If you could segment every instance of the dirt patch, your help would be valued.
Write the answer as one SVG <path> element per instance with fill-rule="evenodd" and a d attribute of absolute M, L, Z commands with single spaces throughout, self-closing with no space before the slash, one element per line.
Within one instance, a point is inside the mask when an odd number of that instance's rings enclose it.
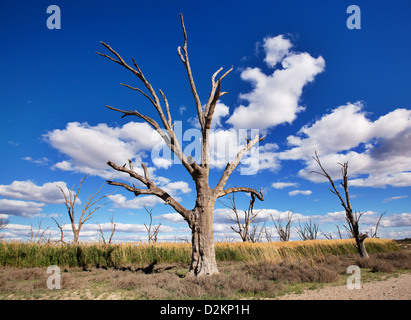
<path fill-rule="evenodd" d="M 361 288 L 352 290 L 348 289 L 347 285 L 335 286 L 329 286 L 325 288 L 314 290 L 307 290 L 300 294 L 295 294 L 295 293 L 283 296 L 278 300 L 411 300 L 411 274 L 401 274 L 401 275 L 384 280 L 372 282 L 366 282 L 361 284 Z"/>

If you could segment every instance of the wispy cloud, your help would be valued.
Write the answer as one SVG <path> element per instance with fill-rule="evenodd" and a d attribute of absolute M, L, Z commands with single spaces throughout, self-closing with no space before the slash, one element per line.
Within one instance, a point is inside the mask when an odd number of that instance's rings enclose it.
<path fill-rule="evenodd" d="M 407 196 L 409 195 L 404 195 L 402 196 L 395 196 L 387 198 L 385 198 L 383 202 L 385 203 L 388 202 L 401 199 L 409 197 Z"/>
<path fill-rule="evenodd" d="M 283 182 L 274 182 L 276 183 L 272 183 L 272 186 L 276 189 L 282 189 L 288 187 L 297 186 L 297 183 Z"/>
<path fill-rule="evenodd" d="M 46 165 L 50 163 L 52 161 L 47 158 L 48 157 L 43 157 L 36 159 L 31 158 L 33 157 L 27 156 L 25 157 L 22 158 L 22 159 L 29 162 L 40 165 Z"/>
<path fill-rule="evenodd" d="M 290 196 L 301 195 L 299 194 L 304 195 L 311 195 L 312 193 L 312 191 L 310 190 L 293 190 L 288 193 Z"/>

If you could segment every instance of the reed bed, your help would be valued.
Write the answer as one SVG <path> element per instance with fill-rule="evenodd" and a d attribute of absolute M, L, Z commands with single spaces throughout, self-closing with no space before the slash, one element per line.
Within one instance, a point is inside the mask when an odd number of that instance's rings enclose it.
<path fill-rule="evenodd" d="M 119 267 L 131 265 L 141 265 L 155 263 L 191 263 L 191 243 L 179 243 L 165 242 L 153 244 L 141 243 L 121 243 L 106 245 L 99 243 L 82 243 L 78 245 L 44 244 L 12 241 L 10 242 L 0 242 L 0 266 L 21 267 L 44 267 L 52 265 L 57 265 L 61 267 L 91 267 L 96 266 Z M 285 259 L 316 258 L 331 255 L 356 254 L 355 242 L 351 239 L 345 240 L 320 240 L 259 243 L 247 243 L 239 242 L 231 243 L 219 242 L 215 244 L 216 257 L 217 261 L 264 261 L 277 262 Z M 366 247 L 369 253 L 392 251 L 397 251 L 398 247 L 394 240 L 376 239 L 366 239 Z"/>

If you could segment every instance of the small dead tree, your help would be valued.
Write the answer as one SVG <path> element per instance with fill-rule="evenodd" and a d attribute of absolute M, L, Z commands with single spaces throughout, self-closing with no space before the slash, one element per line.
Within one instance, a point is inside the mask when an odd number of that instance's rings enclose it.
<path fill-rule="evenodd" d="M 370 230 L 371 238 L 378 238 L 377 235 L 378 228 L 381 220 L 382 218 L 386 213 L 387 212 L 383 212 L 379 217 L 378 222 L 377 220 L 376 226 L 374 230 L 372 229 Z"/>
<path fill-rule="evenodd" d="M 250 229 L 249 236 L 249 241 L 253 243 L 260 242 L 264 241 L 263 240 L 263 234 L 266 234 L 266 229 L 265 222 L 261 227 L 259 223 L 255 224 L 253 224 Z"/>
<path fill-rule="evenodd" d="M 38 220 L 37 229 L 38 230 L 34 230 L 32 224 L 30 225 L 30 229 L 29 234 L 30 238 L 29 242 L 32 243 L 39 243 L 46 242 L 45 237 L 45 232 L 50 228 L 48 227 L 44 229 L 42 227 L 42 222 Z"/>
<path fill-rule="evenodd" d="M 59 186 L 57 186 L 61 191 L 65 199 L 65 203 L 70 221 L 72 229 L 74 235 L 73 242 L 74 246 L 78 244 L 79 236 L 82 226 L 83 227 L 84 223 L 91 219 L 93 214 L 106 203 L 98 205 L 96 204 L 104 198 L 105 198 L 109 195 L 104 195 L 98 198 L 97 197 L 105 183 L 105 181 L 95 194 L 89 195 L 82 208 L 78 221 L 76 221 L 75 212 L 75 205 L 81 188 L 88 175 L 85 175 L 81 180 L 78 188 L 75 193 L 73 189 L 74 187 L 66 192 L 64 189 Z"/>
<path fill-rule="evenodd" d="M 283 223 L 281 217 L 282 216 L 279 216 L 276 221 L 271 213 L 270 214 L 276 230 L 279 236 L 280 240 L 284 242 L 289 241 L 291 230 L 292 221 L 293 213 L 292 211 L 288 211 L 287 216 L 285 220 L 285 225 L 283 228 Z"/>
<path fill-rule="evenodd" d="M 339 238 L 339 239 L 343 239 L 340 228 L 338 225 L 336 225 L 337 231 Z"/>
<path fill-rule="evenodd" d="M 148 237 L 148 243 L 151 244 L 151 242 L 157 243 L 158 236 L 159 230 L 161 226 L 161 223 L 158 224 L 160 225 L 154 226 L 152 224 L 153 217 L 152 219 L 152 208 L 149 210 L 145 205 L 144 207 L 146 211 L 149 214 L 150 220 L 148 227 L 144 222 L 144 225 L 147 231 Z"/>
<path fill-rule="evenodd" d="M 308 240 L 316 240 L 319 229 L 319 224 L 317 223 L 313 223 L 311 219 L 311 217 L 307 223 L 306 221 L 302 227 L 300 219 L 299 221 L 299 226 L 295 228 L 296 231 L 300 238 L 305 241 Z"/>
<path fill-rule="evenodd" d="M 272 242 L 272 229 L 268 227 L 265 226 L 265 223 L 264 226 L 264 230 L 265 238 L 267 242 Z"/>
<path fill-rule="evenodd" d="M 99 235 L 102 240 L 103 244 L 105 245 L 110 244 L 112 243 L 112 239 L 116 229 L 116 224 L 113 217 L 111 217 L 110 220 L 110 232 L 111 230 L 110 236 L 108 242 L 106 240 L 104 234 L 103 229 L 101 225 L 102 224 L 97 223 L 97 224 L 99 228 Z"/>
<path fill-rule="evenodd" d="M 356 242 L 356 246 L 360 256 L 364 258 L 369 258 L 364 242 L 364 240 L 368 237 L 368 233 L 361 233 L 359 229 L 359 220 L 363 213 L 354 213 L 352 208 L 349 194 L 348 183 L 348 162 L 342 163 L 337 163 L 341 166 L 341 170 L 343 182 L 340 183 L 344 190 L 345 200 L 337 189 L 333 180 L 323 167 L 318 156 L 317 152 L 315 152 L 315 156 L 312 158 L 317 162 L 322 172 L 312 171 L 312 172 L 323 176 L 328 179 L 332 187 L 328 189 L 338 197 L 341 202 L 341 204 L 345 210 L 346 218 L 351 233 Z"/>
<path fill-rule="evenodd" d="M 7 226 L 9 222 L 7 219 L 0 218 L 0 231 L 2 231 L 7 228 Z M 0 234 L 0 242 L 5 236 L 4 234 Z"/>
<path fill-rule="evenodd" d="M 235 192 L 242 192 L 253 193 L 259 200 L 264 201 L 263 193 L 248 187 L 237 187 L 225 188 L 229 178 L 240 162 L 242 158 L 251 148 L 264 139 L 257 134 L 252 140 L 246 139 L 245 144 L 237 154 L 226 166 L 219 180 L 214 188 L 210 187 L 209 181 L 210 161 L 210 130 L 216 106 L 219 99 L 228 93 L 221 90 L 222 80 L 233 70 L 233 66 L 222 75 L 218 77 L 223 68 L 218 69 L 211 77 L 211 90 L 208 98 L 201 100 L 197 90 L 189 60 L 187 34 L 182 14 L 180 17 L 184 38 L 184 45 L 177 48 L 178 55 L 185 68 L 195 104 L 201 135 L 201 156 L 198 164 L 191 156 L 185 156 L 176 134 L 168 100 L 162 90 L 155 90 L 133 58 L 133 66 L 129 65 L 119 54 L 106 43 L 100 42 L 114 56 L 98 53 L 98 54 L 118 64 L 133 74 L 140 81 L 147 91 L 124 84 L 124 86 L 143 95 L 154 108 L 161 122 L 160 123 L 154 119 L 135 110 L 123 110 L 110 106 L 106 106 L 111 110 L 122 113 L 122 117 L 134 116 L 147 122 L 161 137 L 167 146 L 179 160 L 193 180 L 196 188 L 196 201 L 193 209 L 188 209 L 163 189 L 158 186 L 150 179 L 147 167 L 141 163 L 144 173 L 140 174 L 134 170 L 132 161 L 128 160 L 128 168 L 109 161 L 108 165 L 116 171 L 123 172 L 142 183 L 146 188 L 142 189 L 129 184 L 115 181 L 107 181 L 111 185 L 120 186 L 131 192 L 136 196 L 143 195 L 154 195 L 162 199 L 166 205 L 170 205 L 175 211 L 179 213 L 188 224 L 192 234 L 192 257 L 188 276 L 197 276 L 219 274 L 215 256 L 213 221 L 213 213 L 215 204 L 218 198 L 222 197 Z"/>
<path fill-rule="evenodd" d="M 60 231 L 60 240 L 57 242 L 60 242 L 64 244 L 66 244 L 65 240 L 64 242 L 64 238 L 66 235 L 64 233 L 63 229 L 65 225 L 65 224 L 61 223 L 63 222 L 59 222 L 54 218 L 52 218 L 56 224 Z"/>
<path fill-rule="evenodd" d="M 251 198 L 248 210 L 244 210 L 244 221 L 242 222 L 241 215 L 242 214 L 238 212 L 235 201 L 235 193 L 229 194 L 230 204 L 227 204 L 222 201 L 220 201 L 223 205 L 232 210 L 235 216 L 233 217 L 229 215 L 229 220 L 236 223 L 238 228 L 231 226 L 231 228 L 235 233 L 239 234 L 243 242 L 252 241 L 250 242 L 255 242 L 257 233 L 256 227 L 255 225 L 253 229 L 251 234 L 250 229 L 250 225 L 257 216 L 262 210 L 254 213 L 254 208 L 253 210 L 255 199 L 255 195 L 251 193 Z"/>
<path fill-rule="evenodd" d="M 325 231 L 320 230 L 320 233 L 328 240 L 333 240 L 333 235 L 331 231 L 328 233 L 323 232 Z"/>

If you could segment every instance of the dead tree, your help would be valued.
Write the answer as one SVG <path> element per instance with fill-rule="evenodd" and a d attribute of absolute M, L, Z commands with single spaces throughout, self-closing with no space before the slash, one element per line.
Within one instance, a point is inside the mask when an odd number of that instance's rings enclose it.
<path fill-rule="evenodd" d="M 161 223 L 158 224 L 160 225 L 154 226 L 152 224 L 152 207 L 149 211 L 145 205 L 144 207 L 145 209 L 148 214 L 149 214 L 150 218 L 150 222 L 148 226 L 144 223 L 145 228 L 146 228 L 148 236 L 148 242 L 150 246 L 151 242 L 157 243 L 158 236 L 159 230 L 161 226 Z"/>
<path fill-rule="evenodd" d="M 38 221 L 38 226 L 36 232 L 33 228 L 33 226 L 31 223 L 29 234 L 30 238 L 29 242 L 32 243 L 42 243 L 47 242 L 45 239 L 45 232 L 50 228 L 48 227 L 44 229 L 42 227 L 42 222 L 40 221 Z"/>
<path fill-rule="evenodd" d="M 64 234 L 63 229 L 65 225 L 65 224 L 61 223 L 63 222 L 59 222 L 54 218 L 52 218 L 56 224 L 60 231 L 60 240 L 57 242 L 60 242 L 64 244 L 66 244 L 65 240 L 64 239 L 65 235 Z"/>
<path fill-rule="evenodd" d="M 260 242 L 264 241 L 263 240 L 263 234 L 266 234 L 266 227 L 264 222 L 262 226 L 261 227 L 259 223 L 252 225 L 249 232 L 249 241 L 253 243 Z"/>
<path fill-rule="evenodd" d="M 289 241 L 290 236 L 291 232 L 291 228 L 293 213 L 292 211 L 288 211 L 286 219 L 286 223 L 285 227 L 283 227 L 282 222 L 282 220 L 280 216 L 277 218 L 277 222 L 274 218 L 272 214 L 270 214 L 276 230 L 279 236 L 280 240 L 284 242 Z"/>
<path fill-rule="evenodd" d="M 343 239 L 341 232 L 341 231 L 338 225 L 336 225 L 337 229 L 337 232 L 339 236 L 339 239 Z"/>
<path fill-rule="evenodd" d="M 7 219 L 0 218 L 0 231 L 2 231 L 7 228 L 7 226 L 9 222 Z M 5 236 L 4 234 L 0 234 L 0 242 Z"/>
<path fill-rule="evenodd" d="M 110 232 L 111 230 L 110 236 L 108 242 L 106 241 L 103 230 L 103 229 L 100 223 L 97 224 L 99 228 L 99 235 L 102 240 L 104 246 L 105 245 L 110 244 L 112 243 L 112 239 L 116 229 L 116 224 L 114 221 L 113 217 L 111 217 L 110 220 Z"/>
<path fill-rule="evenodd" d="M 87 175 L 81 179 L 78 189 L 75 193 L 73 189 L 67 191 L 67 194 L 64 189 L 59 186 L 57 186 L 61 191 L 65 199 L 65 203 L 70 221 L 72 229 L 74 235 L 73 242 L 74 245 L 78 244 L 79 236 L 81 229 L 85 222 L 91 219 L 93 214 L 105 204 L 96 205 L 99 201 L 108 196 L 107 194 L 96 199 L 97 196 L 100 192 L 105 183 L 104 182 L 95 194 L 89 195 L 82 208 L 78 222 L 76 221 L 75 212 L 75 204 L 78 198 L 81 187 L 83 183 L 86 179 Z"/>
<path fill-rule="evenodd" d="M 252 234 L 250 231 L 250 225 L 257 216 L 261 211 L 254 213 L 254 209 L 255 195 L 251 193 L 251 198 L 248 210 L 244 210 L 244 220 L 243 222 L 237 209 L 235 201 L 235 193 L 229 194 L 230 204 L 227 204 L 221 201 L 220 202 L 225 206 L 230 209 L 234 212 L 234 217 L 229 216 L 229 220 L 237 224 L 237 229 L 231 225 L 231 229 L 236 233 L 239 234 L 243 242 L 249 241 L 254 242 L 256 241 L 257 230 L 254 227 Z"/>
<path fill-rule="evenodd" d="M 357 249 L 360 256 L 364 258 L 368 258 L 369 257 L 365 247 L 364 240 L 368 237 L 368 233 L 361 233 L 359 229 L 359 220 L 362 214 L 363 213 L 354 213 L 352 208 L 349 194 L 348 183 L 348 161 L 342 164 L 338 163 L 341 167 L 343 182 L 340 183 L 344 190 L 345 200 L 337 189 L 333 180 L 323 167 L 317 154 L 315 151 L 315 157 L 312 158 L 317 162 L 322 172 L 312 171 L 312 172 L 323 176 L 328 179 L 332 187 L 328 189 L 338 197 L 341 202 L 341 204 L 345 210 L 346 215 L 346 219 L 349 227 L 350 232 L 355 240 Z"/>
<path fill-rule="evenodd" d="M 302 227 L 300 220 L 299 222 L 299 226 L 295 228 L 296 231 L 300 238 L 305 241 L 308 240 L 316 240 L 319 229 L 319 224 L 315 223 L 312 222 L 311 217 L 307 223 L 306 221 Z"/>
<path fill-rule="evenodd" d="M 126 173 L 142 183 L 148 189 L 142 189 L 122 182 L 108 181 L 109 184 L 123 187 L 137 196 L 142 195 L 154 195 L 162 199 L 166 205 L 169 205 L 185 219 L 192 232 L 192 261 L 188 275 L 196 276 L 218 274 L 215 256 L 213 226 L 213 212 L 215 203 L 218 198 L 235 192 L 244 192 L 253 193 L 260 200 L 264 200 L 263 193 L 247 187 L 225 188 L 228 179 L 241 160 L 244 154 L 264 138 L 258 135 L 252 140 L 247 139 L 244 146 L 232 161 L 227 164 L 220 179 L 214 188 L 210 187 L 209 182 L 210 147 L 210 129 L 216 105 L 220 98 L 228 92 L 221 91 L 221 81 L 232 71 L 232 67 L 219 78 L 216 78 L 223 68 L 218 69 L 211 77 L 211 92 L 203 107 L 196 88 L 188 56 L 187 35 L 182 15 L 180 15 L 184 39 L 184 46 L 178 47 L 177 52 L 186 70 L 193 97 L 202 134 L 201 141 L 201 160 L 198 164 L 191 156 L 187 157 L 183 152 L 174 130 L 169 103 L 163 91 L 159 90 L 162 99 L 162 103 L 157 93 L 133 58 L 133 66 L 129 65 L 118 53 L 107 44 L 102 42 L 103 46 L 113 54 L 114 58 L 106 54 L 98 53 L 123 67 L 132 73 L 147 88 L 148 94 L 139 88 L 123 84 L 125 86 L 142 94 L 154 107 L 161 121 L 159 125 L 156 120 L 135 110 L 123 110 L 110 106 L 106 106 L 110 109 L 122 113 L 122 117 L 134 116 L 143 120 L 156 130 L 170 149 L 179 160 L 195 182 L 197 196 L 195 205 L 193 209 L 187 209 L 150 179 L 147 167 L 141 164 L 145 174 L 139 174 L 134 170 L 132 160 L 128 161 L 128 167 L 118 165 L 110 161 L 107 164 L 115 170 Z M 159 127 L 163 125 L 164 131 Z"/>
<path fill-rule="evenodd" d="M 320 233 L 328 240 L 333 240 L 333 235 L 331 231 L 328 233 L 328 234 L 321 230 L 320 229 Z"/>
<path fill-rule="evenodd" d="M 386 213 L 387 212 L 383 212 L 379 217 L 378 221 L 377 221 L 375 229 L 373 231 L 372 229 L 370 230 L 371 238 L 378 238 L 377 235 L 378 228 L 381 220 L 382 218 Z"/>

